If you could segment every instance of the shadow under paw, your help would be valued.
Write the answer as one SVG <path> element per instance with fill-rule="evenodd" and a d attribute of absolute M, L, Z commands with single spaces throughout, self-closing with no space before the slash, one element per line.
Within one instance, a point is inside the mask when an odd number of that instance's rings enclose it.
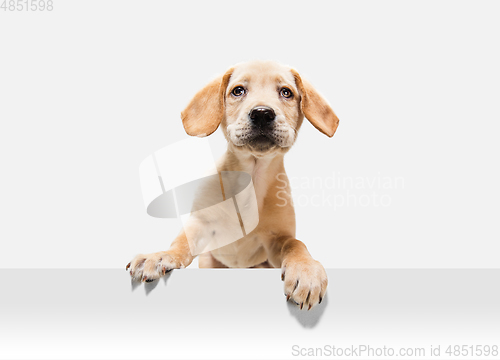
<path fill-rule="evenodd" d="M 310 310 L 302 310 L 291 300 L 287 301 L 287 306 L 290 313 L 293 317 L 295 317 L 302 327 L 307 328 L 313 328 L 317 325 L 325 310 L 328 304 L 328 295 L 326 295 L 323 300 L 321 304 L 317 305 Z"/>
<path fill-rule="evenodd" d="M 158 279 L 155 280 L 149 279 L 143 282 L 138 281 L 137 281 L 132 278 L 131 281 L 131 291 L 135 291 L 142 283 L 144 283 L 144 287 L 146 295 L 148 295 L 157 287 L 160 280 Z M 173 271 L 169 271 L 162 277 L 164 281 L 165 287 L 167 284 L 167 282 L 170 277 Z"/>

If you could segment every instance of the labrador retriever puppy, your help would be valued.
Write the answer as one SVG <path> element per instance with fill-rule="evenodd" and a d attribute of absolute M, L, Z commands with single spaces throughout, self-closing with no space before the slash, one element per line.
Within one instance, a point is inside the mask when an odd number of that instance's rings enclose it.
<path fill-rule="evenodd" d="M 228 144 L 227 151 L 217 163 L 217 171 L 238 171 L 250 174 L 255 190 L 259 216 L 259 222 L 255 229 L 235 242 L 199 255 L 199 266 L 203 268 L 237 268 L 266 267 L 281 268 L 285 295 L 301 308 L 310 309 L 321 302 L 326 293 L 328 280 L 323 266 L 311 256 L 303 242 L 295 238 L 295 216 L 289 184 L 284 167 L 284 156 L 295 142 L 304 117 L 323 134 L 332 138 L 340 121 L 324 98 L 292 68 L 270 61 L 252 61 L 234 66 L 200 90 L 180 115 L 187 134 L 199 137 L 209 136 L 220 126 Z M 166 251 L 136 256 L 127 266 L 133 279 L 140 281 L 154 281 L 172 270 L 187 267 L 195 258 L 190 249 L 184 228 Z"/>

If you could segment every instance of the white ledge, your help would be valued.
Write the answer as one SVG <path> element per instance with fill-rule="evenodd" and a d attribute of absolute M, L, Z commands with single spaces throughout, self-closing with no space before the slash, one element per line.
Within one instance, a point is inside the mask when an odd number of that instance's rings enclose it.
<path fill-rule="evenodd" d="M 150 284 L 132 285 L 126 270 L 32 270 L 0 270 L 3 285 L 0 303 L 0 359 L 25 358 L 114 358 L 129 359 L 140 358 L 211 359 L 292 358 L 292 346 L 306 347 L 371 345 L 428 347 L 433 344 L 498 344 L 500 316 L 500 291 L 498 287 L 499 270 L 327 270 L 330 283 L 328 293 L 322 304 L 308 312 L 286 303 L 279 269 L 218 269 L 210 270 L 192 269 L 176 270 L 164 279 Z"/>

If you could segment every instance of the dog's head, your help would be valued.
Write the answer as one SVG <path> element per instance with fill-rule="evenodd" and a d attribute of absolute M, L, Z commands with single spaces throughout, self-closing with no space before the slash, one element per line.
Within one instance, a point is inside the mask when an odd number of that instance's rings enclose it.
<path fill-rule="evenodd" d="M 255 61 L 237 65 L 230 69 L 222 76 L 214 80 L 196 94 L 181 115 L 185 130 L 190 135 L 202 137 L 212 134 L 222 123 L 222 129 L 227 140 L 236 149 L 248 150 L 257 156 L 275 151 L 286 152 L 294 143 L 303 120 L 304 116 L 320 131 L 330 137 L 334 135 L 339 121 L 329 105 L 308 82 L 302 79 L 294 69 L 272 62 Z"/>

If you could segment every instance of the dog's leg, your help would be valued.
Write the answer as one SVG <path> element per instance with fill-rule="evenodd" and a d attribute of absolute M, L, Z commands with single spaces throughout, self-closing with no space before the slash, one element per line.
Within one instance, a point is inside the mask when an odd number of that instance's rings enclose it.
<path fill-rule="evenodd" d="M 172 243 L 169 250 L 145 255 L 141 254 L 137 255 L 126 267 L 127 271 L 130 267 L 130 274 L 134 280 L 148 282 L 152 281 L 159 278 L 174 269 L 184 268 L 190 265 L 194 258 L 191 254 L 188 242 L 183 230 L 176 239 Z"/>
<path fill-rule="evenodd" d="M 284 282 L 284 290 L 286 298 L 293 300 L 301 309 L 304 308 L 310 309 L 321 302 L 326 293 L 328 282 L 327 275 L 325 270 L 321 263 L 313 259 L 306 247 L 302 242 L 292 237 L 281 237 L 276 239 L 270 240 L 266 247 L 269 255 L 269 262 L 276 267 L 281 267 L 282 271 L 281 277 Z"/>

